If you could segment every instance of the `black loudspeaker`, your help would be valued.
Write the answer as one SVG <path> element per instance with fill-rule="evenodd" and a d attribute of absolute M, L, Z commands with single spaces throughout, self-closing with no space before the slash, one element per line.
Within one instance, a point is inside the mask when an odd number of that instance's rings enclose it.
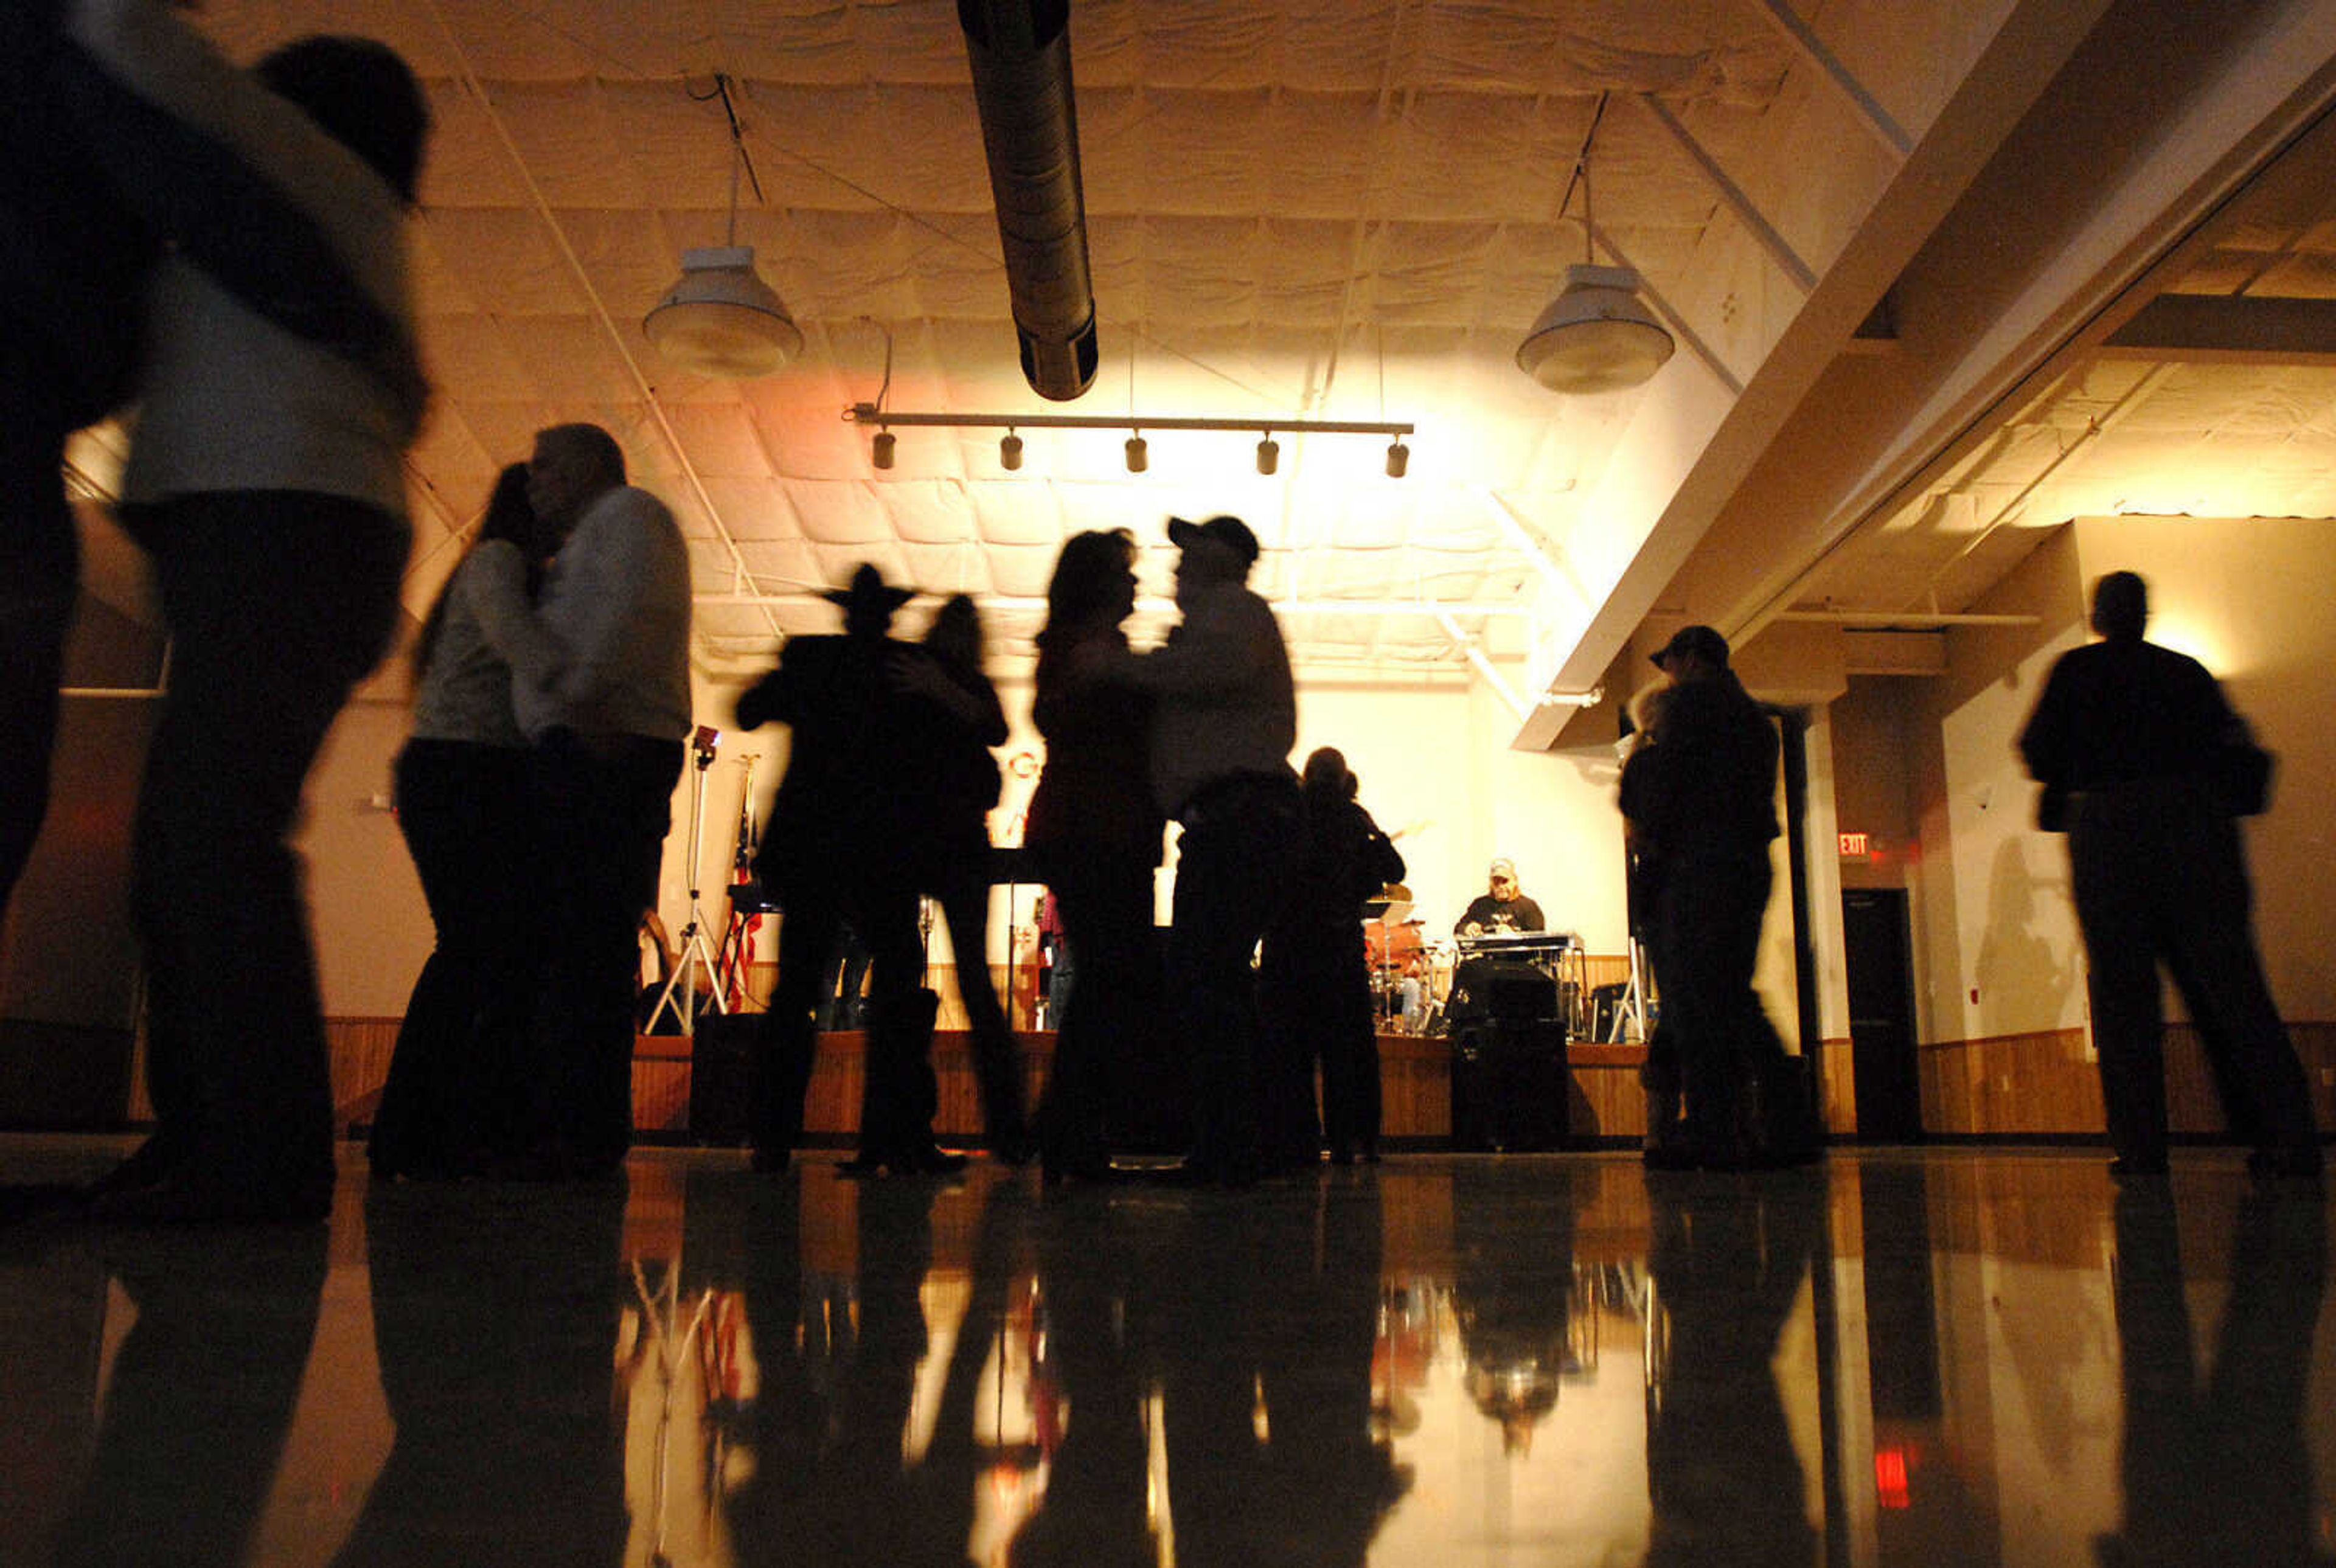
<path fill-rule="evenodd" d="M 1516 1024 L 1486 1020 L 1460 1027 L 1454 1033 L 1451 1064 L 1452 1142 L 1456 1149 L 1499 1152 L 1552 1150 L 1564 1147 L 1570 1129 L 1567 1038 L 1562 1026 L 1551 1020 Z"/>
<path fill-rule="evenodd" d="M 1628 982 L 1614 982 L 1592 988 L 1590 993 L 1592 1020 L 1589 1037 L 1595 1041 L 1609 1041 L 1616 1038 L 1617 1013 L 1622 1008 L 1628 991 Z"/>
<path fill-rule="evenodd" d="M 1519 959 L 1469 958 L 1458 966 L 1445 1009 L 1455 1028 L 1469 1022 L 1488 1021 L 1515 1024 L 1554 1022 L 1562 1018 L 1557 981 L 1537 966 Z"/>
<path fill-rule="evenodd" d="M 748 1144 L 756 1040 L 764 1015 L 709 1013 L 697 1018 L 692 1043 L 688 1127 L 693 1139 L 700 1144 L 735 1146 Z"/>

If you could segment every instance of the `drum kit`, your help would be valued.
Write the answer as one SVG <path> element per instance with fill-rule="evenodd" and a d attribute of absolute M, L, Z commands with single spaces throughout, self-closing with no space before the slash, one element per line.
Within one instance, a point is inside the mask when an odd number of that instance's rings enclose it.
<path fill-rule="evenodd" d="M 1383 1033 L 1433 1034 L 1451 984 L 1456 955 L 1450 942 L 1429 942 L 1422 936 L 1425 921 L 1410 918 L 1414 897 L 1406 884 L 1391 882 L 1364 906 L 1364 930 L 1377 1026 Z"/>

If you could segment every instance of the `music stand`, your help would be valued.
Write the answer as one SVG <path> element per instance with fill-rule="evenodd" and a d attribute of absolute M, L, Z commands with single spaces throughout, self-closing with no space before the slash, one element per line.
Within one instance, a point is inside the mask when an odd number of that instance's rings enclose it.
<path fill-rule="evenodd" d="M 991 885 L 1005 884 L 1007 891 L 1007 973 L 1004 1011 L 1008 1030 L 1015 1029 L 1014 1014 L 1018 972 L 1018 946 L 1014 920 L 1015 896 L 1030 865 L 1024 847 L 992 845 L 988 851 L 988 881 Z M 987 964 L 986 950 L 977 956 L 978 961 Z M 957 960 L 961 966 L 965 960 L 961 954 Z M 986 928 L 983 936 L 986 950 Z"/>

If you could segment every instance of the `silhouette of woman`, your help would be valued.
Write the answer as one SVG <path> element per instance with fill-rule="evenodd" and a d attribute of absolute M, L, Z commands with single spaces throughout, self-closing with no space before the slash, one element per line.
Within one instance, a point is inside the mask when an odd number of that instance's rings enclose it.
<path fill-rule="evenodd" d="M 413 734 L 394 765 L 398 821 L 421 881 L 437 937 L 407 1004 L 368 1145 L 374 1171 L 380 1178 L 451 1176 L 474 1169 L 517 1135 L 520 1060 L 527 1027 L 528 831 L 525 743 L 512 712 L 511 667 L 490 645 L 466 593 L 479 544 L 508 540 L 531 565 L 530 590 L 538 586 L 546 541 L 526 496 L 524 463 L 503 470 L 473 540 L 430 610 L 413 651 L 416 692 Z"/>

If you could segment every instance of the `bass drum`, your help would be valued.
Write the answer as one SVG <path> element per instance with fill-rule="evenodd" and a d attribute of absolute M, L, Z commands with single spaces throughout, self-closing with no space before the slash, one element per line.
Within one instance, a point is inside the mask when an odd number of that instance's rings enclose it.
<path fill-rule="evenodd" d="M 1421 921 L 1406 921 L 1391 923 L 1374 920 L 1364 924 L 1368 961 L 1375 978 L 1408 975 L 1424 957 L 1424 944 L 1421 935 Z"/>

